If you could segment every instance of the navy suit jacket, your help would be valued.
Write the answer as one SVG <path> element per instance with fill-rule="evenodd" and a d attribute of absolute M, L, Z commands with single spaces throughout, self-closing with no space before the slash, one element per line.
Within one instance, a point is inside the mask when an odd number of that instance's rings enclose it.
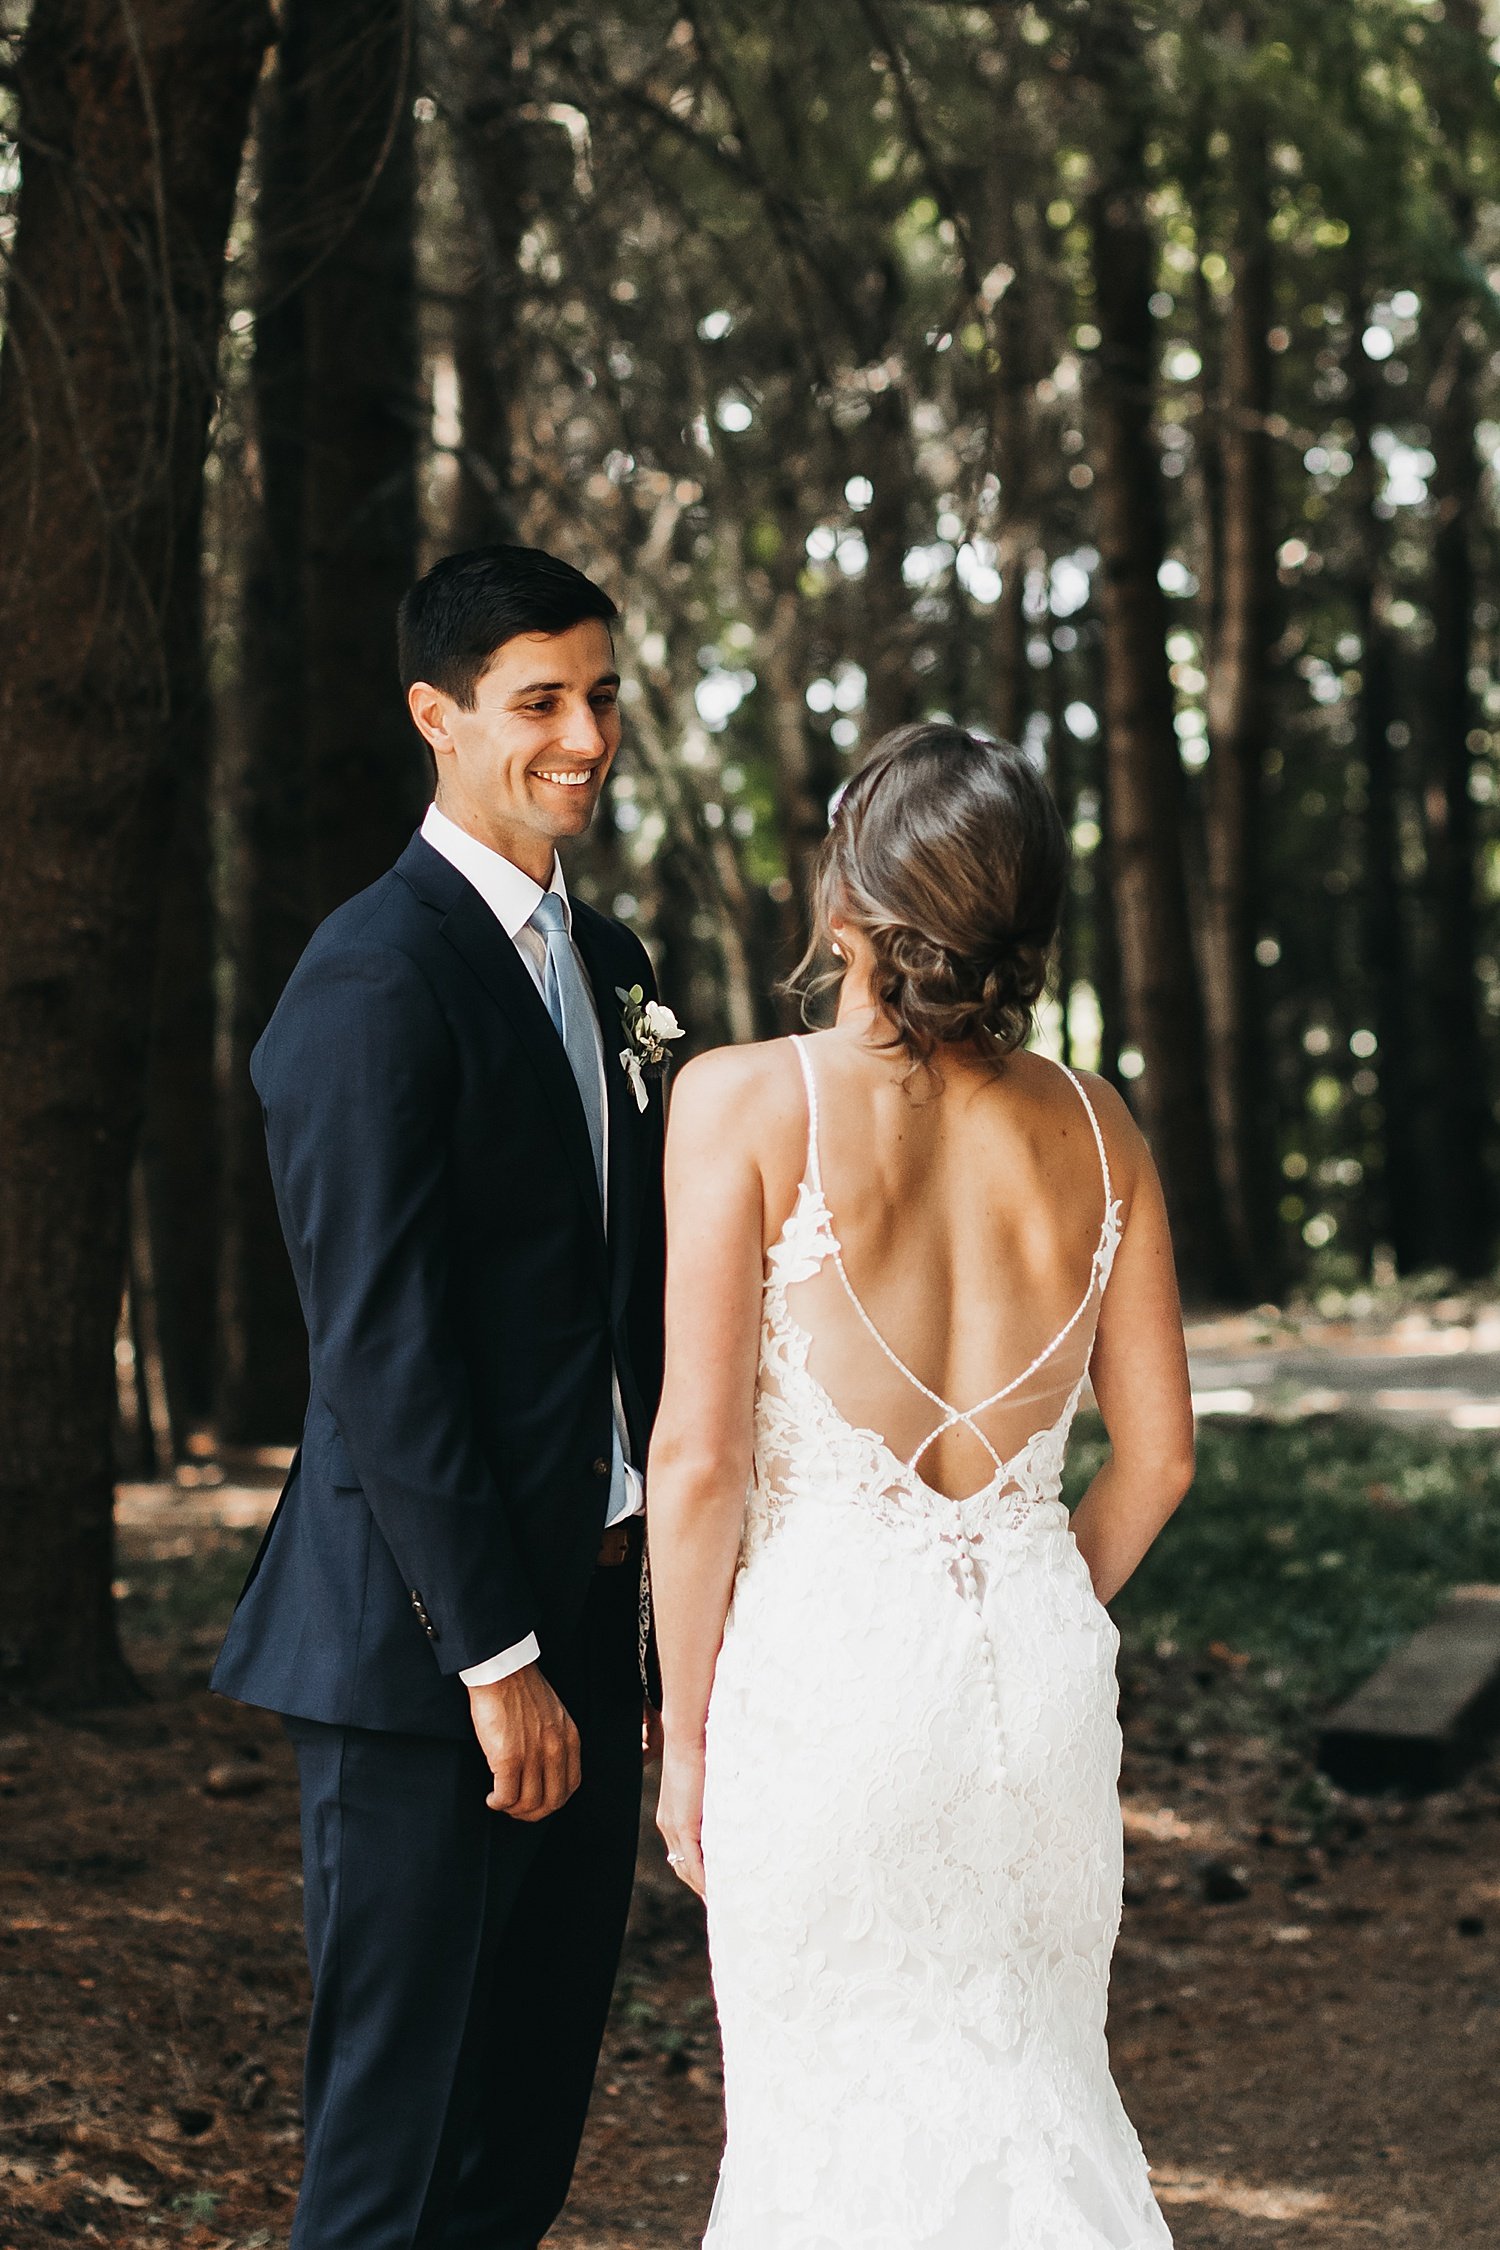
<path fill-rule="evenodd" d="M 583 1107 L 561 1042 L 518 950 L 472 885 L 418 835 L 390 873 L 324 921 L 304 953 L 252 1058 L 279 1210 L 310 1339 L 310 1396 L 302 1443 L 212 1675 L 218 1691 L 298 1718 L 445 1737 L 471 1731 L 460 1671 L 537 1632 L 544 1670 L 563 1693 L 580 1662 L 577 1636 L 608 1502 L 614 1365 L 636 1461 L 643 1464 L 661 1379 L 664 1256 L 661 1174 L 663 1088 L 654 1079 L 642 1114 L 619 1061 L 617 987 L 656 987 L 636 937 L 577 901 L 572 926 L 603 1025 L 609 1112 L 608 1243 Z"/>

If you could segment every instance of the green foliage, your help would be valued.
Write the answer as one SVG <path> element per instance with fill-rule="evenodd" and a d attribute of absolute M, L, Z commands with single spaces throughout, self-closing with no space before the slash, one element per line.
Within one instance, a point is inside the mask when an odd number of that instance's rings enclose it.
<path fill-rule="evenodd" d="M 1099 340 L 1090 274 L 1091 199 L 1131 131 L 1145 151 L 1159 253 L 1157 431 L 1172 558 L 1172 662 L 1193 868 L 1213 783 L 1215 628 L 1227 528 L 1216 513 L 1227 335 L 1246 211 L 1264 209 L 1274 287 L 1274 526 L 1280 608 L 1264 772 L 1255 987 L 1284 1179 L 1280 1255 L 1288 1271 L 1349 1285 L 1384 1257 L 1392 1105 L 1430 1104 L 1443 1058 L 1426 1051 L 1403 1077 L 1381 1021 L 1370 927 L 1387 895 L 1416 977 L 1436 961 L 1433 860 L 1434 422 L 1457 330 L 1494 342 L 1500 107 L 1472 8 L 1374 0 L 1220 9 L 1203 0 L 904 10 L 718 0 L 685 16 L 665 0 L 556 11 L 526 52 L 531 117 L 586 119 L 588 161 L 571 161 L 556 123 L 528 126 L 519 303 L 528 415 L 514 470 L 522 519 L 623 591 L 628 736 L 617 831 L 594 883 L 666 956 L 693 1044 L 780 1027 L 767 993 L 799 943 L 797 893 L 823 806 L 885 725 L 935 712 L 1018 733 L 1051 768 L 1075 829 L 1077 864 L 1066 967 L 1086 1028 L 1078 1058 L 1112 1068 L 1127 1033 L 1110 1003 L 1097 519 L 1101 470 L 1090 404 Z M 1481 870 L 1500 855 L 1500 635 L 1488 490 L 1475 533 L 1472 777 Z M 1365 759 L 1377 620 L 1395 841 L 1374 831 Z M 1496 884 L 1485 883 L 1475 964 L 1491 1046 L 1500 1005 Z M 1479 372 L 1479 453 L 1500 460 L 1500 355 Z M 1012 695 L 999 656 L 1008 632 L 1022 677 Z"/>
<path fill-rule="evenodd" d="M 1194 1488 L 1114 1607 L 1128 1656 L 1156 1652 L 1201 1660 L 1215 1645 L 1251 1659 L 1242 1715 L 1250 1726 L 1264 1718 L 1267 1701 L 1305 1725 L 1363 1679 L 1397 1644 L 1428 1621 L 1455 1584 L 1500 1581 L 1500 1464 L 1491 1441 L 1420 1436 L 1368 1422 L 1319 1418 L 1295 1423 L 1207 1424 L 1200 1431 L 1198 1473 Z M 1103 1453 L 1098 1425 L 1083 1428 L 1069 1470 L 1069 1498 L 1075 1498 Z"/>

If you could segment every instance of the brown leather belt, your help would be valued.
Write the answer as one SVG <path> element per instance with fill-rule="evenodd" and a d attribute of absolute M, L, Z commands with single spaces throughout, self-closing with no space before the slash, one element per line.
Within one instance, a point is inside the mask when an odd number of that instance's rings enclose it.
<path fill-rule="evenodd" d="M 637 1515 L 606 1528 L 603 1533 L 597 1559 L 597 1567 L 610 1568 L 622 1566 L 639 1550 L 637 1542 L 642 1519 Z"/>

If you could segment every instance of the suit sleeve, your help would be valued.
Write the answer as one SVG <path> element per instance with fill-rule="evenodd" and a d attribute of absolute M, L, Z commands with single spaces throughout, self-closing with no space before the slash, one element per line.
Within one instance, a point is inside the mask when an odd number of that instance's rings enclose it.
<path fill-rule="evenodd" d="M 257 1070 L 278 1207 L 297 1275 L 310 1342 L 311 1380 L 335 1418 L 366 1498 L 429 1634 L 440 1671 L 453 1675 L 526 1638 L 536 1628 L 534 1605 L 516 1549 L 504 1499 L 478 1442 L 468 1365 L 451 1322 L 451 1239 L 463 1220 L 451 1203 L 447 1138 L 457 1067 L 448 1027 L 419 969 L 401 952 L 373 949 L 304 965 L 280 1007 Z"/>

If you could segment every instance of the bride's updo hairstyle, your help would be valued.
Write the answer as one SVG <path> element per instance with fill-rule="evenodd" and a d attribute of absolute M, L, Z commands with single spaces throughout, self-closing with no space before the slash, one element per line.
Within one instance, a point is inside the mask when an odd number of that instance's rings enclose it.
<path fill-rule="evenodd" d="M 1067 835 L 1048 786 L 1024 754 L 1009 744 L 982 739 L 951 723 L 928 721 L 886 735 L 840 798 L 814 872 L 812 944 L 792 983 L 807 991 L 808 973 L 831 940 L 831 916 L 860 931 L 873 948 L 872 995 L 913 1063 L 930 1066 L 943 1048 L 968 1047 L 999 1060 L 1022 1044 L 1031 1026 L 1061 911 L 1069 863 Z"/>

